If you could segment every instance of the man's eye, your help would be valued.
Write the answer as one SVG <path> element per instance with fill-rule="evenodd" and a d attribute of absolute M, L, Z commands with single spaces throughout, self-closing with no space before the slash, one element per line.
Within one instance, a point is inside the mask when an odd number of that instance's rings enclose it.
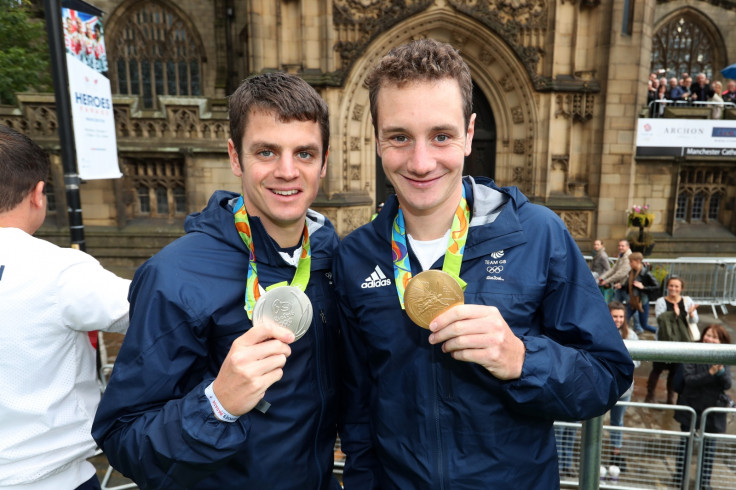
<path fill-rule="evenodd" d="M 310 159 L 313 157 L 312 153 L 305 151 L 301 151 L 303 152 L 298 152 L 297 156 L 301 159 Z"/>
<path fill-rule="evenodd" d="M 402 135 L 397 135 L 392 137 L 393 140 L 400 143 L 407 142 L 408 140 L 408 138 L 406 136 Z"/>
<path fill-rule="evenodd" d="M 444 134 L 440 134 L 436 136 L 436 140 L 439 142 L 445 142 L 449 140 L 450 138 L 448 135 Z"/>
<path fill-rule="evenodd" d="M 274 155 L 273 151 L 269 150 L 262 150 L 258 152 L 258 156 L 259 155 L 263 157 L 270 157 Z"/>

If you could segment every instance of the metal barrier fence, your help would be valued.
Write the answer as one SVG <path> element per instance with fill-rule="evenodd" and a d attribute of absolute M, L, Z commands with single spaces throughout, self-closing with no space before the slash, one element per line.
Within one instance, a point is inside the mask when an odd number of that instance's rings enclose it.
<path fill-rule="evenodd" d="M 603 432 L 600 442 L 601 448 L 600 489 L 634 488 L 639 489 L 666 488 L 681 489 L 683 481 L 689 481 L 691 470 L 692 451 L 685 451 L 685 447 L 692 448 L 695 435 L 694 426 L 688 433 L 666 428 L 672 420 L 675 412 L 685 412 L 695 415 L 695 411 L 690 407 L 630 402 L 619 402 L 617 405 L 628 408 L 624 421 L 636 420 L 636 427 L 603 425 Z M 565 456 L 571 448 L 573 467 L 580 462 L 580 442 L 569 436 L 577 433 L 582 424 L 555 422 L 555 431 L 560 462 L 561 488 L 577 488 L 579 484 L 575 472 L 562 467 Z M 616 452 L 615 436 L 620 436 L 620 446 Z"/>
<path fill-rule="evenodd" d="M 698 459 L 699 463 L 696 475 L 696 490 L 708 488 L 715 490 L 731 490 L 736 487 L 736 435 L 726 434 L 707 433 L 705 429 L 708 418 L 720 413 L 726 413 L 728 426 L 732 426 L 735 422 L 736 408 L 714 408 L 704 410 L 700 430 L 702 435 L 698 452 Z"/>
<path fill-rule="evenodd" d="M 703 434 L 703 424 L 699 432 L 689 433 L 663 429 L 667 424 L 662 424 L 655 428 L 603 426 L 604 416 L 582 422 L 581 426 L 578 457 L 580 472 L 576 482 L 574 477 L 565 477 L 561 483 L 561 488 L 606 489 L 636 489 L 649 488 L 690 489 L 690 474 L 695 474 L 695 489 L 708 488 L 700 483 L 706 463 L 713 462 L 709 486 L 713 488 L 736 489 L 736 473 L 730 475 L 731 465 L 717 463 L 724 459 L 724 455 L 736 454 L 733 437 L 723 434 Z M 736 365 L 736 345 L 650 341 L 624 341 L 633 359 L 638 360 Z M 603 454 L 610 455 L 610 449 L 604 454 L 605 429 L 610 434 L 617 431 L 630 443 L 626 450 L 622 449 L 623 454 L 633 453 L 636 461 L 643 460 L 649 454 L 653 454 L 647 465 L 631 466 L 638 469 L 634 478 L 623 480 L 621 475 L 630 471 L 621 472 L 619 467 L 618 481 L 610 480 L 610 460 L 603 460 Z M 627 403 L 631 407 L 638 406 L 642 410 L 662 410 L 669 414 L 683 408 L 669 405 Z M 711 413 L 724 411 L 736 413 L 736 409 L 712 409 Z M 696 468 L 692 473 L 690 462 L 694 456 Z M 716 440 L 717 444 L 709 446 L 704 441 Z M 711 448 L 696 451 L 696 447 Z M 556 423 L 556 427 L 570 424 Z M 609 463 L 606 468 L 601 463 Z M 662 420 L 671 420 L 666 416 Z M 659 479 L 652 484 L 654 478 Z"/>
<path fill-rule="evenodd" d="M 689 413 L 694 421 L 695 413 L 691 407 L 619 401 L 618 405 L 627 407 L 626 418 L 638 421 L 638 427 L 602 425 L 604 434 L 601 441 L 600 489 L 693 489 L 732 490 L 736 487 L 736 435 L 727 433 L 709 433 L 704 431 L 708 417 L 716 413 L 727 413 L 729 430 L 733 432 L 736 425 L 736 408 L 712 408 L 704 412 L 700 428 L 697 433 L 694 426 L 687 432 L 665 428 L 669 425 L 680 425 L 672 420 L 675 412 Z M 579 482 L 574 468 L 578 468 L 582 460 L 580 430 L 582 423 L 555 422 L 555 432 L 560 463 L 561 488 L 579 488 Z M 620 452 L 615 454 L 614 434 L 621 436 Z M 642 421 L 649 421 L 651 425 L 642 427 Z"/>
<path fill-rule="evenodd" d="M 673 276 L 677 276 L 683 279 L 685 286 L 683 294 L 692 298 L 695 303 L 701 306 L 710 306 L 715 317 L 718 318 L 717 307 L 725 314 L 727 313 L 726 305 L 736 305 L 736 258 L 711 258 L 691 257 L 664 259 L 647 258 L 643 261 L 650 269 L 662 286 L 662 295 L 666 295 L 666 278 Z M 586 260 L 591 261 L 591 256 L 585 256 Z M 610 262 L 615 262 L 615 257 Z"/>

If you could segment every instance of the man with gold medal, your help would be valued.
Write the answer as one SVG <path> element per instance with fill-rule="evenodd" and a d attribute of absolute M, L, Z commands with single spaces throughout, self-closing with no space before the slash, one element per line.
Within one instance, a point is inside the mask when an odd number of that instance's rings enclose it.
<path fill-rule="evenodd" d="M 345 366 L 342 370 L 345 401 L 340 428 L 341 446 L 347 457 L 344 475 L 345 489 L 468 488 L 560 488 L 552 421 L 585 419 L 605 413 L 631 384 L 634 367 L 580 251 L 561 220 L 551 210 L 532 204 L 517 188 L 496 186 L 489 178 L 462 178 L 463 158 L 471 152 L 475 116 L 472 112 L 472 84 L 468 67 L 452 46 L 426 38 L 393 49 L 379 61 L 367 77 L 377 148 L 386 175 L 396 190 L 375 220 L 350 234 L 339 246 L 334 262 L 334 275 L 341 313 Z"/>
<path fill-rule="evenodd" d="M 144 488 L 239 489 L 243 488 L 314 489 L 335 490 L 340 486 L 332 474 L 337 411 L 336 396 L 338 320 L 331 277 L 332 255 L 338 241 L 334 228 L 324 216 L 308 209 L 317 195 L 320 179 L 325 176 L 329 139 L 328 107 L 312 87 L 295 75 L 272 73 L 248 78 L 229 99 L 231 138 L 228 142 L 231 170 L 240 181 L 242 193 L 216 191 L 204 211 L 189 216 L 185 224 L 186 235 L 169 245 L 138 269 L 131 287 L 131 323 L 95 421 L 93 434 L 114 467 Z"/>

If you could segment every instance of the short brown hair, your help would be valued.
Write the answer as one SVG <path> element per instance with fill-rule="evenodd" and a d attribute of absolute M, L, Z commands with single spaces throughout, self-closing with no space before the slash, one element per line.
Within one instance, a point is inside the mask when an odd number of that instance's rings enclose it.
<path fill-rule="evenodd" d="M 229 111 L 230 135 L 238 155 L 240 156 L 242 141 L 251 111 L 274 112 L 282 123 L 295 120 L 316 122 L 320 126 L 323 148 L 323 162 L 329 147 L 330 130 L 329 125 L 329 115 L 327 105 L 312 86 L 298 76 L 284 73 L 278 72 L 253 76 L 245 80 L 241 84 L 229 98 Z"/>
<path fill-rule="evenodd" d="M 50 164 L 47 154 L 34 142 L 26 136 L 4 125 L 0 125 L 0 212 L 9 211 L 16 207 L 35 187 L 41 181 L 45 182 L 48 176 Z"/>
<path fill-rule="evenodd" d="M 626 306 L 622 303 L 618 301 L 611 301 L 608 305 L 609 311 L 620 310 L 626 311 Z"/>
<path fill-rule="evenodd" d="M 463 102 L 464 125 L 468 128 L 472 111 L 472 80 L 469 68 L 456 49 L 449 44 L 440 42 L 433 39 L 420 39 L 394 48 L 384 55 L 368 74 L 365 82 L 369 90 L 370 107 L 374 128 L 377 135 L 377 99 L 380 88 L 389 84 L 400 86 L 406 83 L 421 81 L 433 81 L 447 79 L 453 79 L 458 82 Z"/>

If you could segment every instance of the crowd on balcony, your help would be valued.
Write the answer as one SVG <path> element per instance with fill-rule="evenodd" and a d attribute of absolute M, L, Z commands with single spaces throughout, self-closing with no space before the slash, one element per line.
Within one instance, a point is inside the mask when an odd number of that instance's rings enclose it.
<path fill-rule="evenodd" d="M 665 78 L 663 69 L 650 74 L 648 81 L 648 89 L 647 106 L 649 110 L 649 117 L 663 117 L 667 106 L 701 106 L 710 109 L 709 119 L 721 119 L 724 115 L 724 107 L 736 107 L 736 80 L 729 80 L 724 91 L 724 83 L 718 80 L 710 81 L 704 73 L 697 74 L 694 81 L 689 73 L 682 73 L 679 79 L 677 77 Z"/>

